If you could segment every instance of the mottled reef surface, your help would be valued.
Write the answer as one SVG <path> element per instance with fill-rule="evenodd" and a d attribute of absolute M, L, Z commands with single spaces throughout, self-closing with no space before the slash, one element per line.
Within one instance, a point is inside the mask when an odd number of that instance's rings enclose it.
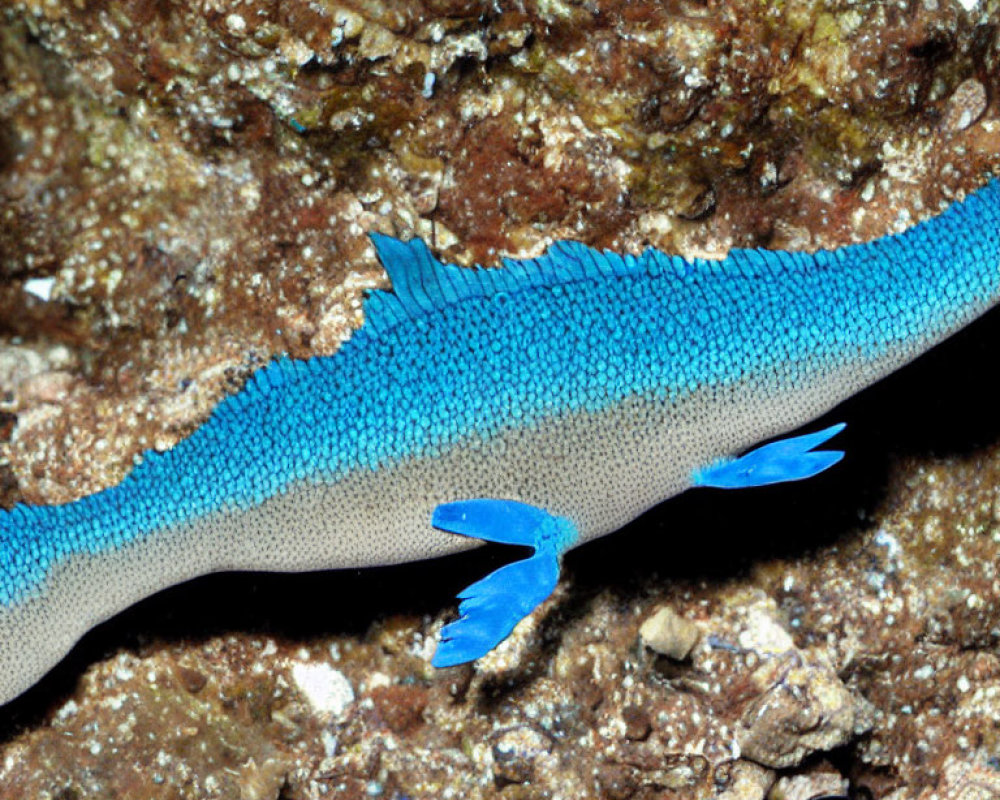
<path fill-rule="evenodd" d="M 878 237 L 933 214 L 1000 167 L 1000 3 L 977 0 L 751 2 L 736 0 L 462 2 L 458 0 L 181 2 L 20 0 L 0 10 L 0 504 L 63 502 L 117 482 L 143 449 L 170 447 L 273 354 L 331 354 L 360 322 L 362 290 L 387 285 L 365 232 L 423 236 L 441 256 L 464 264 L 537 254 L 558 237 L 631 252 L 650 245 L 681 254 L 719 256 L 734 246 L 817 249 Z M 0 712 L 0 798 L 553 798 L 795 800 L 841 795 L 872 800 L 982 800 L 1000 797 L 1000 420 L 992 382 L 1000 324 L 995 313 L 912 367 L 837 411 L 849 456 L 838 470 L 805 484 L 741 493 L 691 493 L 656 510 L 628 530 L 572 554 L 557 593 L 498 651 L 474 666 L 435 672 L 428 664 L 436 633 L 453 612 L 452 594 L 511 555 L 492 548 L 443 562 L 368 571 L 301 576 L 215 576 L 163 593 L 100 628 L 39 686 Z"/>

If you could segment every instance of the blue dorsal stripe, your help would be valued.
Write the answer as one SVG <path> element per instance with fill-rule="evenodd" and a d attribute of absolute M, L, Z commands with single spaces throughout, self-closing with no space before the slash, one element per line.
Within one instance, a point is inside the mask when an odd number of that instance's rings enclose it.
<path fill-rule="evenodd" d="M 438 261 L 420 238 L 405 242 L 385 234 L 371 233 L 371 239 L 392 283 L 392 292 L 377 290 L 370 292 L 363 310 L 373 332 L 380 333 L 413 317 L 422 316 L 462 301 L 546 286 L 553 286 L 596 278 L 625 277 L 638 273 L 653 276 L 672 273 L 681 282 L 701 273 L 742 276 L 751 281 L 842 267 L 848 262 L 894 261 L 900 236 L 891 235 L 870 243 L 811 253 L 735 248 L 722 260 L 688 259 L 649 248 L 637 257 L 597 251 L 577 241 L 555 241 L 544 255 L 533 259 L 502 259 L 502 268 L 464 268 Z M 904 235 L 913 247 L 920 247 L 931 226 L 952 226 L 957 219 L 962 224 L 974 224 L 989 208 L 985 199 L 976 194 L 945 212 L 939 219 L 917 225 Z"/>
<path fill-rule="evenodd" d="M 681 257 L 669 257 L 649 248 L 639 256 L 623 256 L 608 251 L 600 252 L 578 242 L 568 241 L 554 242 L 546 254 L 538 258 L 524 260 L 504 258 L 502 269 L 464 268 L 438 261 L 420 238 L 406 242 L 380 233 L 371 233 L 372 243 L 392 283 L 392 292 L 374 290 L 369 293 L 365 308 L 366 317 L 377 331 L 397 324 L 408 317 L 421 316 L 443 306 L 477 297 L 489 297 L 522 289 L 611 276 L 623 276 L 647 270 L 654 261 L 661 266 L 668 259 L 682 276 L 690 271 L 690 264 Z"/>
<path fill-rule="evenodd" d="M 659 273 L 670 268 L 679 279 L 687 278 L 695 270 L 735 270 L 755 276 L 765 276 L 777 269 L 800 269 L 809 262 L 807 256 L 797 260 L 786 253 L 765 253 L 749 250 L 734 250 L 723 263 L 698 259 L 691 261 L 679 256 L 670 256 L 649 247 L 638 256 L 595 250 L 579 242 L 564 240 L 554 242 L 546 253 L 538 258 L 521 260 L 504 258 L 500 269 L 466 268 L 438 261 L 422 240 L 416 238 L 406 242 L 384 234 L 372 233 L 371 239 L 392 283 L 392 291 L 372 290 L 365 303 L 366 319 L 376 334 L 395 326 L 408 318 L 433 313 L 436 309 L 468 299 L 489 297 L 539 286 L 551 286 L 594 278 L 623 277 L 640 272 Z"/>

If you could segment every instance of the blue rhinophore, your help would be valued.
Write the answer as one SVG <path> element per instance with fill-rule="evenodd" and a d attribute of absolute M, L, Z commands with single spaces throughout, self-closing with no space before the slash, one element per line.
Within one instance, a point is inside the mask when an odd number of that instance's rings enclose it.
<path fill-rule="evenodd" d="M 840 423 L 817 432 L 783 439 L 758 447 L 740 457 L 720 460 L 709 466 L 695 471 L 692 475 L 692 484 L 696 486 L 730 489 L 756 487 L 812 477 L 839 462 L 844 456 L 843 451 L 815 451 L 814 449 L 843 430 L 846 424 Z"/>
<path fill-rule="evenodd" d="M 755 381 L 777 394 L 794 391 L 819 370 L 870 362 L 917 341 L 929 341 L 985 308 L 995 295 L 1000 254 L 1000 184 L 993 180 L 981 191 L 911 231 L 867 244 L 810 254 L 735 249 L 724 261 L 687 260 L 649 249 L 637 257 L 600 253 L 576 242 L 557 242 L 539 259 L 506 260 L 502 269 L 466 269 L 439 263 L 420 240 L 404 242 L 375 233 L 372 240 L 394 284 L 394 292 L 372 291 L 365 302 L 365 323 L 334 356 L 297 361 L 282 358 L 255 373 L 242 392 L 223 400 L 203 427 L 165 454 L 149 453 L 119 486 L 65 506 L 17 510 L 0 516 L 0 603 L 11 603 L 35 587 L 55 561 L 74 552 L 98 552 L 121 545 L 158 529 L 217 511 L 254 505 L 300 481 L 334 481 L 351 472 L 383 470 L 410 458 L 431 458 L 460 441 L 487 440 L 507 427 L 536 425 L 558 415 L 609 410 L 631 396 L 678 404 L 694 391 L 714 391 Z"/>
<path fill-rule="evenodd" d="M 479 498 L 439 505 L 433 513 L 432 524 L 439 529 L 492 542 L 530 546 L 536 551 L 530 557 L 504 566 L 458 593 L 460 618 L 444 627 L 432 663 L 436 667 L 452 666 L 480 658 L 505 639 L 517 624 L 551 594 L 557 583 L 561 554 L 579 538 L 575 528 L 568 519 L 553 515 L 539 508 L 512 500 Z"/>

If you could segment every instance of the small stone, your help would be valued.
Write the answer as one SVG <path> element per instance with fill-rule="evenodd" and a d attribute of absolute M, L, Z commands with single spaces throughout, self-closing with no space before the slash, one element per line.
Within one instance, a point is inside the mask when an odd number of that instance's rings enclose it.
<path fill-rule="evenodd" d="M 942 122 L 943 130 L 954 132 L 965 130 L 981 118 L 987 107 L 987 95 L 986 90 L 982 83 L 973 77 L 961 82 L 949 99 L 947 104 Z"/>
<path fill-rule="evenodd" d="M 738 643 L 742 649 L 759 654 L 779 655 L 795 650 L 794 641 L 776 617 L 776 611 L 770 598 L 764 598 L 747 608 L 745 616 L 745 627 L 739 632 Z"/>
<path fill-rule="evenodd" d="M 182 666 L 177 666 L 175 673 L 184 689 L 190 693 L 195 694 L 201 691 L 207 683 L 207 676 L 201 671 Z"/>
<path fill-rule="evenodd" d="M 671 608 L 664 606 L 659 609 L 641 625 L 639 633 L 643 644 L 656 652 L 678 661 L 683 660 L 688 656 L 699 638 L 699 630 L 695 624 L 677 615 Z"/>
<path fill-rule="evenodd" d="M 299 691 L 306 699 L 315 712 L 321 716 L 339 717 L 354 700 L 354 693 L 349 681 L 343 674 L 328 664 L 317 662 L 295 662 L 291 667 L 292 678 Z"/>
<path fill-rule="evenodd" d="M 51 299 L 55 281 L 55 277 L 44 277 L 42 278 L 32 278 L 25 281 L 23 288 L 25 292 L 32 295 L 42 301 L 47 302 Z"/>
<path fill-rule="evenodd" d="M 226 16 L 226 28 L 233 36 L 243 36 L 246 34 L 247 28 L 246 20 L 240 14 L 233 13 Z"/>

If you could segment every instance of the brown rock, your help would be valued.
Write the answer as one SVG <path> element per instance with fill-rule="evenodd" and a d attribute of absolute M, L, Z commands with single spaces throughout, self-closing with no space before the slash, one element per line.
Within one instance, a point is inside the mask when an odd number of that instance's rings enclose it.
<path fill-rule="evenodd" d="M 779 769 L 795 766 L 813 753 L 842 746 L 869 726 L 857 699 L 826 664 L 794 651 L 765 662 L 753 676 L 754 683 L 767 688 L 744 709 L 737 730 L 737 739 L 744 756 L 763 765 Z"/>
<path fill-rule="evenodd" d="M 178 665 L 174 671 L 185 690 L 193 694 L 200 692 L 206 685 L 208 678 L 203 672 L 183 666 Z"/>
<path fill-rule="evenodd" d="M 369 694 L 372 705 L 371 713 L 375 716 L 371 719 L 373 724 L 383 726 L 399 734 L 406 735 L 423 723 L 423 714 L 428 702 L 429 691 L 423 687 L 392 685 L 374 688 Z"/>

